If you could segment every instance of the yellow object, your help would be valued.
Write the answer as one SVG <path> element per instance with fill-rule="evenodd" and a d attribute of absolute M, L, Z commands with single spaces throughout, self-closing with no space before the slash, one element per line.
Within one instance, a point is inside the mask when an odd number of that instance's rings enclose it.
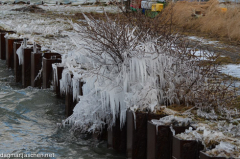
<path fill-rule="evenodd" d="M 159 12 L 163 10 L 163 4 L 159 3 L 154 3 L 156 4 L 152 4 L 152 8 L 151 11 L 159 11 Z"/>
<path fill-rule="evenodd" d="M 223 13 L 227 12 L 227 8 L 221 8 L 221 12 L 223 12 Z"/>

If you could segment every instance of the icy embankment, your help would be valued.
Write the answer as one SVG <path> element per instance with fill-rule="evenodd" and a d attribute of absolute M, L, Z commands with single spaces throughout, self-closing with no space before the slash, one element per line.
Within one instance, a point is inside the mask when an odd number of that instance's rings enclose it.
<path fill-rule="evenodd" d="M 72 15 L 76 14 L 74 13 L 84 12 L 88 12 L 105 13 L 103 12 L 112 13 L 116 13 L 121 12 L 121 11 L 118 6 L 104 6 L 106 7 L 98 6 L 94 6 L 90 5 L 84 6 L 86 5 L 72 6 L 62 6 L 64 5 L 50 6 L 45 5 L 43 6 L 38 6 L 41 8 L 47 11 L 55 12 L 53 13 L 55 14 Z"/>
<path fill-rule="evenodd" d="M 22 13 L 11 11 L 12 7 L 7 5 L 3 5 L 2 7 L 1 5 L 0 20 L 0 26 L 8 30 L 16 31 L 18 35 L 19 34 L 29 39 L 28 42 L 33 44 L 35 42 L 42 46 L 42 49 L 47 49 L 62 54 L 66 53 L 71 50 L 75 47 L 72 43 L 68 42 L 71 40 L 65 35 L 60 33 L 66 30 L 70 30 L 71 26 L 63 19 L 58 18 L 56 19 L 52 19 L 36 14 L 26 13 Z M 17 7 L 21 7 L 23 6 L 19 6 Z"/>
<path fill-rule="evenodd" d="M 2 5 L 0 13 L 0 27 L 1 27 L 7 30 L 15 31 L 19 34 L 29 39 L 29 43 L 35 42 L 41 45 L 43 49 L 47 49 L 53 52 L 57 52 L 61 54 L 66 54 L 72 50 L 76 50 L 75 46 L 64 32 L 64 31 L 68 31 L 68 34 L 71 34 L 72 27 L 66 19 L 60 17 L 52 19 L 40 14 L 26 13 L 14 11 L 10 11 L 13 9 L 22 8 L 24 5 Z M 101 12 L 105 11 L 110 12 L 118 12 L 119 10 L 117 6 L 98 7 L 94 6 L 83 7 L 79 6 L 67 6 L 63 5 L 51 6 L 45 6 L 39 5 L 39 7 L 47 11 L 53 12 L 55 14 L 73 14 L 81 12 Z"/>

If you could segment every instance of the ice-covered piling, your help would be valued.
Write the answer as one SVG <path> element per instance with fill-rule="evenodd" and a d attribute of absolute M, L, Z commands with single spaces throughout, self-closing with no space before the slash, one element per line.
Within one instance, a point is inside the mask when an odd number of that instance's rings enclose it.
<path fill-rule="evenodd" d="M 117 118 L 114 126 L 111 127 L 111 129 L 109 129 L 107 133 L 108 135 L 107 139 L 108 143 L 108 148 L 112 148 L 116 151 L 120 153 L 126 154 L 127 135 L 127 124 L 123 124 L 125 125 L 121 128 L 120 127 L 120 120 L 121 119 Z"/>
<path fill-rule="evenodd" d="M 66 117 L 68 117 L 73 114 L 73 110 L 77 103 L 76 101 L 73 101 L 73 93 L 71 89 L 70 91 L 66 93 L 65 98 L 65 113 Z"/>
<path fill-rule="evenodd" d="M 17 51 L 21 46 L 22 42 L 14 42 L 14 68 L 15 82 L 21 82 L 22 80 L 22 68 L 19 64 L 19 58 L 17 52 Z"/>
<path fill-rule="evenodd" d="M 187 118 L 176 117 L 172 115 L 171 115 L 164 117 L 159 120 L 152 120 L 148 122 L 147 133 L 148 140 L 147 141 L 147 159 L 168 159 L 172 158 L 172 145 L 173 135 L 184 132 L 186 131 L 184 130 L 189 128 L 191 119 Z"/>
<path fill-rule="evenodd" d="M 31 56 L 31 86 L 34 87 L 41 87 L 41 83 L 42 83 L 41 79 L 42 79 L 41 77 L 37 78 L 36 78 L 38 74 L 42 67 L 42 53 L 33 53 L 32 51 Z"/>
<path fill-rule="evenodd" d="M 43 62 L 43 88 L 50 88 L 51 83 L 53 78 L 51 77 L 53 76 L 52 71 L 53 73 L 52 68 L 52 64 L 55 63 L 61 63 L 61 55 L 58 53 L 46 53 L 45 55 L 44 53 Z"/>
<path fill-rule="evenodd" d="M 63 65 L 59 65 L 57 62 L 56 64 L 52 64 L 53 72 L 53 83 L 54 87 L 57 97 L 62 97 L 61 93 L 60 92 L 60 81 L 62 77 L 62 74 L 64 67 Z"/>
<path fill-rule="evenodd" d="M 66 74 L 66 70 L 62 72 L 62 80 L 64 80 L 65 80 L 67 75 L 67 77 L 68 80 L 67 85 L 64 86 L 65 92 L 64 90 L 65 98 L 65 106 L 66 116 L 68 117 L 73 114 L 73 110 L 77 103 L 78 103 L 79 99 L 78 97 L 76 98 L 74 98 L 74 95 L 77 94 L 81 96 L 83 95 L 82 86 L 83 86 L 83 82 L 80 81 L 82 80 L 76 80 L 74 85 L 73 83 L 74 79 L 73 78 L 73 74 L 67 74 L 71 72 L 69 72 Z M 77 88 L 73 88 L 73 84 L 75 87 Z M 63 92 L 63 90 L 60 91 Z M 60 81 L 62 82 L 64 81 Z"/>
<path fill-rule="evenodd" d="M 41 72 L 42 66 L 42 58 L 43 52 L 37 51 L 41 48 L 38 47 L 37 49 L 34 45 L 33 52 L 31 54 L 31 86 L 34 87 L 39 87 L 39 89 L 42 85 L 42 76 L 40 70 Z M 40 72 L 40 76 L 39 74 Z"/>
<path fill-rule="evenodd" d="M 73 114 L 73 110 L 75 106 L 77 103 L 77 102 L 73 100 L 73 96 L 72 81 L 71 84 L 66 86 L 67 87 L 69 87 L 65 89 L 69 91 L 65 91 L 65 112 L 67 117 L 68 117 Z M 71 76 L 71 82 L 73 78 L 73 77 L 72 73 Z M 64 76 L 63 74 L 62 76 Z"/>

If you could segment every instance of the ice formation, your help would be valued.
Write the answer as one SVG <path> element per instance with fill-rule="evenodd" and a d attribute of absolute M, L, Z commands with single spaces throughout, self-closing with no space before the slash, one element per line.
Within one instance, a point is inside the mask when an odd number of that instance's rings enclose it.
<path fill-rule="evenodd" d="M 62 73 L 62 79 L 60 81 L 60 90 L 61 94 L 68 94 L 66 93 L 70 92 L 70 90 L 72 87 L 72 82 L 71 73 L 68 69 L 64 69 Z"/>
<path fill-rule="evenodd" d="M 193 119 L 187 118 L 185 118 L 172 115 L 168 115 L 170 116 L 166 116 L 159 119 L 160 120 L 152 119 L 151 122 L 152 124 L 156 125 L 156 133 L 158 133 L 158 126 L 170 126 L 170 130 L 172 131 L 173 135 L 175 135 L 175 131 L 173 127 L 174 126 L 185 126 L 185 127 L 189 126 L 192 120 Z"/>
<path fill-rule="evenodd" d="M 193 119 L 188 118 L 180 117 L 172 115 L 170 115 L 165 117 L 158 119 L 160 120 L 154 120 L 156 119 L 151 120 L 152 123 L 157 126 L 160 125 L 166 125 L 181 126 L 186 126 L 190 125 L 190 124 L 192 120 Z"/>
<path fill-rule="evenodd" d="M 215 111 L 212 109 L 210 113 L 205 112 L 207 111 L 202 111 L 201 108 L 197 110 L 197 115 L 207 119 L 217 119 L 218 117 L 218 115 L 216 115 Z"/>
<path fill-rule="evenodd" d="M 22 45 L 17 49 L 16 53 L 18 56 L 19 61 L 19 65 L 22 65 L 23 63 L 23 45 Z"/>
<path fill-rule="evenodd" d="M 9 34 L 7 33 L 4 37 L 4 38 L 11 39 L 22 39 L 23 37 L 24 36 L 20 36 L 17 34 Z"/>
<path fill-rule="evenodd" d="M 56 86 L 60 85 L 60 83 L 58 81 L 61 79 L 58 79 L 58 74 L 57 69 L 58 65 L 60 67 L 64 67 L 64 65 L 58 63 L 54 63 L 53 65 L 52 63 L 53 73 L 53 83 L 57 85 Z"/>

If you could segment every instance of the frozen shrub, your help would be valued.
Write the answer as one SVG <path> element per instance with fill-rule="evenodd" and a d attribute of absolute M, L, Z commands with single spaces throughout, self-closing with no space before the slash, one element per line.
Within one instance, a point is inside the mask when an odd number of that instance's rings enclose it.
<path fill-rule="evenodd" d="M 89 26 L 81 26 L 75 23 L 71 23 L 76 33 L 68 33 L 72 40 L 78 48 L 78 49 L 63 61 L 70 61 L 67 63 L 68 69 L 74 75 L 75 79 L 79 79 L 86 84 L 83 85 L 83 95 L 78 97 L 81 99 L 74 109 L 74 113 L 65 122 L 74 124 L 74 128 L 79 128 L 83 131 L 90 131 L 101 130 L 102 126 L 106 124 L 110 127 L 115 124 L 115 120 L 119 117 L 121 122 L 121 127 L 125 124 L 126 110 L 130 108 L 135 108 L 139 110 L 146 110 L 153 111 L 155 106 L 177 104 L 195 105 L 197 107 L 222 107 L 227 105 L 224 99 L 232 97 L 225 85 L 213 82 L 213 78 L 216 74 L 218 66 L 214 61 L 215 55 L 207 51 L 201 51 L 200 55 L 196 55 L 196 51 L 187 47 L 187 42 L 182 39 L 177 35 L 171 34 L 162 31 L 154 35 L 152 29 L 143 29 L 132 23 L 124 23 L 118 19 L 112 20 L 106 15 L 105 20 L 95 20 L 84 15 Z M 203 55 L 210 60 L 203 62 L 202 59 Z M 206 92 L 208 96 L 206 99 Z"/>

